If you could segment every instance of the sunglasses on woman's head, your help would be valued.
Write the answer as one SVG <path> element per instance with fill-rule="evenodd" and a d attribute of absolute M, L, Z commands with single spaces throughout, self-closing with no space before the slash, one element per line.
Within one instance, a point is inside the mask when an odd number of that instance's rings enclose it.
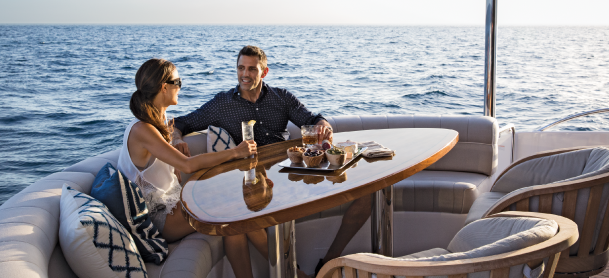
<path fill-rule="evenodd" d="M 172 84 L 177 85 L 180 89 L 182 85 L 182 81 L 181 78 L 178 78 L 178 79 L 166 81 L 167 84 Z"/>

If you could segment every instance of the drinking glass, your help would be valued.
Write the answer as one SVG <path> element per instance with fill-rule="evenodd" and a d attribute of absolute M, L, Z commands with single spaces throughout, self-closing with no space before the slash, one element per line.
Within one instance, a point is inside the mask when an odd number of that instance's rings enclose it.
<path fill-rule="evenodd" d="M 250 140 L 254 140 L 254 126 L 249 124 L 249 122 L 245 121 L 243 122 L 242 123 L 242 135 L 243 141 Z"/>
<path fill-rule="evenodd" d="M 319 144 L 319 135 L 321 132 L 321 127 L 323 126 L 317 125 L 303 125 L 301 128 L 302 139 L 304 147 L 309 148 L 313 147 L 315 145 Z"/>

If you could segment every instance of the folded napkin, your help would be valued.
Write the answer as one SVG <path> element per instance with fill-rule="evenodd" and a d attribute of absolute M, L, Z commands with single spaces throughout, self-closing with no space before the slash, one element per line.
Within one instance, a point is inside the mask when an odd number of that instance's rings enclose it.
<path fill-rule="evenodd" d="M 359 148 L 367 147 L 368 149 L 364 152 L 361 154 L 365 157 L 370 158 L 383 157 L 392 156 L 394 155 L 394 151 L 390 149 L 385 147 L 378 143 L 374 141 L 369 141 L 365 142 L 358 143 Z"/>

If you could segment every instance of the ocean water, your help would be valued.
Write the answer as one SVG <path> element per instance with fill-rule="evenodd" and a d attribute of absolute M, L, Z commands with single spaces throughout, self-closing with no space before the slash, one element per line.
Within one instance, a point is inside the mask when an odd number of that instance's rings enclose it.
<path fill-rule="evenodd" d="M 6 26 L 0 26 L 0 148 L 0 204 L 36 180 L 89 157 L 119 148 L 125 127 L 132 118 L 128 105 L 131 94 L 135 90 L 134 76 L 140 64 L 152 57 L 164 58 L 175 62 L 184 82 L 178 105 L 167 110 L 169 115 L 178 116 L 195 109 L 218 93 L 236 86 L 236 57 L 240 48 L 248 44 L 260 46 L 268 54 L 270 73 L 264 80 L 272 86 L 288 88 L 311 110 L 329 116 L 359 114 L 442 114 L 481 115 L 483 110 L 484 27 L 367 27 L 239 26 Z M 518 131 L 532 130 L 568 115 L 589 110 L 608 107 L 609 101 L 609 27 L 500 27 L 498 32 L 497 73 L 497 116 L 500 124 L 514 123 Z M 562 125 L 554 130 L 609 130 L 609 115 L 596 115 Z"/>

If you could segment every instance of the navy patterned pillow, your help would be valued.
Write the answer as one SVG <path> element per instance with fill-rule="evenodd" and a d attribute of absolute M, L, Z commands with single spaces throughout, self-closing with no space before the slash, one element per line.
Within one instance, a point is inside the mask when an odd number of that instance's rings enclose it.
<path fill-rule="evenodd" d="M 168 245 L 158 228 L 154 226 L 149 216 L 147 207 L 142 194 L 138 186 L 132 183 L 108 162 L 99 172 L 94 180 L 90 195 L 104 204 L 115 217 L 131 234 L 140 254 L 145 262 L 150 262 L 158 265 L 168 256 Z"/>
<path fill-rule="evenodd" d="M 236 147 L 235 142 L 227 131 L 221 128 L 210 125 L 208 126 L 207 141 L 207 152 L 217 152 L 230 149 Z"/>

